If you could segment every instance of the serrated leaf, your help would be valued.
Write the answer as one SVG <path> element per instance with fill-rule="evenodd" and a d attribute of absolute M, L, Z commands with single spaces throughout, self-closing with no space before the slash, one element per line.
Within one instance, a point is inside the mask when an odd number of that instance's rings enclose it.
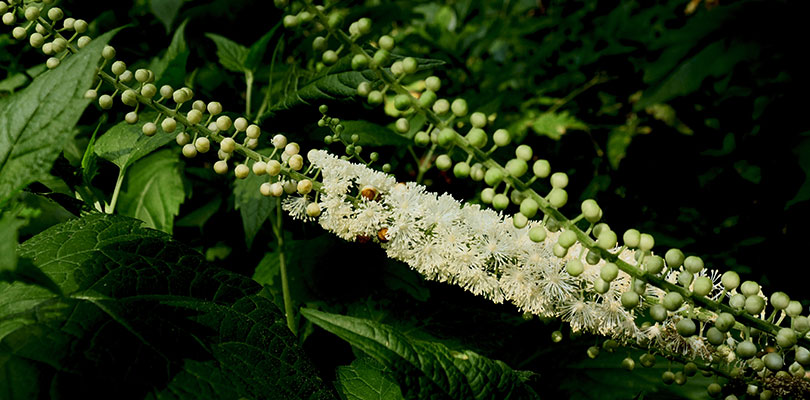
<path fill-rule="evenodd" d="M 88 46 L 77 53 L 69 57 L 57 68 L 40 75 L 25 89 L 16 93 L 0 103 L 0 206 L 4 204 L 19 190 L 46 174 L 67 141 L 71 140 L 75 132 L 73 128 L 90 100 L 83 98 L 84 93 L 92 83 L 94 69 L 102 48 L 118 30 L 114 30 L 92 40 Z"/>
<path fill-rule="evenodd" d="M 244 46 L 222 36 L 211 33 L 207 33 L 204 35 L 216 43 L 217 50 L 217 54 L 220 64 L 227 69 L 236 72 L 244 72 L 249 70 L 245 63 L 248 57 L 249 49 Z"/>
<path fill-rule="evenodd" d="M 394 380 L 389 377 L 385 370 L 385 367 L 370 357 L 363 357 L 355 360 L 348 366 L 342 366 L 337 369 L 338 380 L 337 385 L 339 390 L 347 400 L 404 400 L 399 387 Z"/>
<path fill-rule="evenodd" d="M 470 350 L 454 351 L 440 343 L 410 338 L 390 327 L 373 321 L 327 313 L 313 309 L 303 308 L 300 313 L 315 324 L 347 341 L 391 369 L 405 397 L 410 398 L 488 399 L 492 398 L 505 399 L 525 398 L 532 390 L 522 382 L 522 375 L 513 370 L 503 362 L 489 359 Z"/>
<path fill-rule="evenodd" d="M 323 70 L 293 92 L 288 93 L 271 108 L 270 113 L 289 109 L 299 105 L 310 105 L 317 102 L 330 101 L 346 101 L 356 96 L 356 88 L 360 82 L 369 81 L 374 82 L 378 80 L 376 73 L 372 70 L 368 69 L 360 71 L 351 70 L 351 55 L 339 59 L 336 64 Z M 431 70 L 445 63 L 441 61 L 429 59 L 418 59 L 418 71 Z M 392 60 L 404 58 L 392 56 Z"/>
<path fill-rule="evenodd" d="M 262 60 L 266 51 L 268 43 L 278 29 L 282 25 L 282 21 L 280 21 L 257 41 L 251 46 L 245 60 L 244 65 L 247 70 L 255 71 L 258 67 Z"/>
<path fill-rule="evenodd" d="M 561 113 L 547 112 L 541 114 L 533 121 L 531 126 L 536 133 L 540 135 L 546 136 L 554 140 L 559 140 L 569 129 L 582 130 L 587 130 L 589 127 L 572 116 L 566 111 L 559 112 Z"/>
<path fill-rule="evenodd" d="M 133 165 L 128 172 L 125 188 L 120 194 L 119 199 L 120 205 L 118 209 L 120 214 L 139 219 L 145 222 L 146 226 L 169 233 L 173 231 L 174 218 L 179 212 L 179 207 L 185 199 L 181 170 L 182 164 L 175 153 L 167 149 L 147 156 Z"/>
<path fill-rule="evenodd" d="M 279 199 L 261 195 L 259 189 L 262 183 L 266 182 L 265 178 L 250 173 L 247 178 L 241 180 L 237 180 L 234 185 L 234 206 L 240 213 L 245 234 L 245 239 L 248 249 L 252 246 L 253 240 L 263 225 L 270 217 L 276 208 Z M 249 163 L 251 167 L 253 163 Z"/>
<path fill-rule="evenodd" d="M 150 120 L 150 114 L 140 116 L 140 122 L 132 125 L 122 121 L 111 128 L 96 140 L 94 147 L 95 152 L 98 156 L 114 163 L 123 171 L 135 162 L 175 139 L 175 135 L 167 133 L 159 128 L 154 136 L 147 136 L 142 133 L 143 124 Z"/>
<path fill-rule="evenodd" d="M 184 1 L 185 0 L 150 0 L 150 10 L 164 25 L 168 33 L 170 31 L 172 23 L 177 15 Z"/>
<path fill-rule="evenodd" d="M 55 226 L 36 236 L 19 247 L 20 256 L 35 260 L 36 266 L 59 283 L 66 296 L 58 297 L 40 288 L 0 282 L 0 377 L 0 392 L 12 400 L 50 397 L 49 393 L 58 393 L 64 398 L 238 399 L 242 398 L 333 399 L 287 328 L 283 316 L 269 300 L 255 295 L 261 288 L 249 279 L 206 263 L 202 256 L 160 232 L 143 228 L 139 221 L 120 216 L 96 214 Z"/>
<path fill-rule="evenodd" d="M 150 69 L 155 73 L 155 84 L 159 87 L 166 84 L 176 87 L 183 85 L 186 75 L 186 66 L 189 53 L 184 37 L 184 31 L 188 21 L 186 19 L 177 29 L 174 34 L 171 42 L 165 53 L 162 57 L 153 59 L 150 64 Z"/>

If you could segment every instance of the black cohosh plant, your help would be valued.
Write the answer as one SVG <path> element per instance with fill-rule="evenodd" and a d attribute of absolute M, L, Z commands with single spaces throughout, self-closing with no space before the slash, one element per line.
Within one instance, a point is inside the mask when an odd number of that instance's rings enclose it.
<path fill-rule="evenodd" d="M 602 222 L 603 211 L 594 199 L 581 202 L 579 215 L 569 218 L 558 211 L 568 203 L 568 175 L 553 171 L 551 164 L 526 144 L 513 143 L 514 137 L 506 128 L 491 129 L 497 122 L 496 116 L 469 109 L 466 100 L 441 98 L 442 81 L 436 76 L 426 77 L 417 91 L 403 83 L 423 69 L 418 58 L 395 56 L 396 42 L 392 34 L 371 38 L 372 20 L 363 17 L 344 27 L 341 10 L 311 3 L 276 0 L 274 4 L 287 12 L 282 24 L 293 32 L 305 26 L 318 34 L 311 43 L 323 66 L 331 66 L 347 58 L 353 70 L 371 71 L 375 79 L 356 83 L 356 100 L 374 108 L 389 103 L 398 115 L 393 128 L 425 153 L 413 153 L 417 171 L 416 182 L 396 183 L 388 162 L 373 170 L 381 155 L 359 145 L 359 136 L 346 134 L 344 125 L 321 104 L 318 126 L 329 132 L 324 136 L 326 150 L 304 149 L 282 133 L 262 142 L 261 116 L 231 118 L 220 102 L 197 99 L 191 87 L 155 86 L 155 73 L 143 67 L 132 72 L 111 45 L 101 51 L 96 83 L 84 96 L 97 101 L 101 110 L 127 106 L 126 123 L 140 126 L 144 135 L 173 134 L 185 158 L 210 157 L 214 173 L 244 179 L 254 175 L 264 180 L 259 189 L 262 196 L 281 198 L 281 207 L 295 219 L 318 222 L 323 228 L 348 241 L 378 243 L 390 257 L 405 262 L 428 279 L 455 284 L 498 303 L 511 302 L 526 314 L 563 319 L 574 330 L 605 336 L 603 344 L 587 349 L 589 358 L 622 345 L 647 350 L 638 360 L 628 357 L 622 361 L 622 368 L 651 367 L 659 356 L 684 365 L 662 373 L 662 382 L 682 384 L 699 372 L 718 377 L 706 389 L 711 396 L 728 395 L 742 383 L 746 394 L 764 399 L 779 396 L 802 398 L 810 389 L 804 368 L 810 365 L 810 321 L 801 304 L 783 292 L 763 293 L 758 282 L 742 280 L 738 273 L 707 268 L 702 259 L 675 249 L 656 249 L 654 236 L 631 229 L 618 233 Z M 47 56 L 46 67 L 52 70 L 91 42 L 86 21 L 69 17 L 51 1 L 0 1 L 0 14 L 16 40 L 26 41 Z M 419 184 L 432 167 L 481 184 L 480 199 L 484 207 L 432 194 Z M 296 333 L 295 315 L 282 258 L 281 274 L 288 327 Z M 105 212 L 114 214 L 121 182 L 120 178 Z M 493 153 L 509 152 L 511 158 L 502 166 L 492 158 Z M 559 330 L 552 335 L 552 342 L 563 340 Z M 329 152 L 334 148 L 344 153 L 337 157 Z M 281 242 L 280 226 L 272 227 Z M 724 392 L 723 383 L 735 382 Z M 546 181 L 551 190 L 540 190 Z"/>

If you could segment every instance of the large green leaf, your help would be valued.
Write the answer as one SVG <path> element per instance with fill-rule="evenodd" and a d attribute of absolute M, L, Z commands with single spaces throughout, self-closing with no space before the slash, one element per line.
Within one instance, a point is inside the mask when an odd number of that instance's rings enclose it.
<path fill-rule="evenodd" d="M 167 133 L 159 128 L 154 136 L 147 136 L 142 133 L 142 127 L 144 123 L 149 121 L 154 114 L 146 114 L 141 116 L 141 121 L 135 125 L 122 121 L 111 128 L 95 141 L 94 148 L 95 152 L 98 156 L 114 163 L 123 171 L 136 161 L 149 154 L 166 144 L 174 140 L 175 135 Z"/>
<path fill-rule="evenodd" d="M 164 25 L 167 32 L 169 32 L 172 24 L 180 9 L 183 4 L 184 0 L 152 0 L 149 2 L 150 6 L 150 10 Z"/>
<path fill-rule="evenodd" d="M 229 39 L 219 35 L 211 33 L 206 33 L 206 37 L 212 40 L 216 44 L 217 50 L 217 54 L 220 64 L 227 69 L 236 72 L 244 72 L 249 70 L 246 66 L 246 62 L 250 51 L 248 48 Z"/>
<path fill-rule="evenodd" d="M 121 214 L 142 220 L 149 227 L 169 233 L 173 232 L 174 217 L 178 215 L 180 206 L 185 198 L 182 177 L 182 164 L 175 153 L 171 150 L 165 149 L 147 156 L 133 165 L 128 174 L 125 188 L 119 196 L 120 205 L 119 210 Z"/>
<path fill-rule="evenodd" d="M 66 143 L 71 139 L 75 132 L 73 128 L 90 100 L 83 98 L 83 94 L 91 86 L 94 71 L 102 48 L 117 30 L 100 36 L 92 41 L 86 48 L 69 57 L 57 68 L 40 75 L 25 89 L 13 95 L 0 104 L 0 205 L 4 204 L 19 190 L 46 174 Z"/>
<path fill-rule="evenodd" d="M 469 350 L 455 351 L 440 343 L 410 338 L 389 326 L 369 320 L 338 315 L 305 308 L 300 311 L 305 317 L 315 324 L 347 341 L 354 346 L 365 352 L 393 371 L 405 398 L 432 399 L 511 399 L 526 398 L 533 394 L 532 390 L 523 383 L 523 374 L 513 370 L 503 362 L 487 358 Z"/>
<path fill-rule="evenodd" d="M 355 360 L 351 365 L 338 367 L 337 373 L 338 377 L 337 385 L 339 390 L 347 400 L 404 400 L 398 385 L 387 374 L 384 367 L 372 358 L 368 357 L 363 357 Z"/>
<path fill-rule="evenodd" d="M 58 393 L 58 398 L 261 399 L 328 399 L 334 397 L 317 376 L 285 324 L 284 318 L 270 300 L 257 296 L 260 287 L 246 277 L 226 271 L 205 262 L 202 256 L 160 232 L 141 227 L 141 222 L 121 216 L 95 214 L 52 227 L 21 245 L 19 255 L 32 259 L 41 270 L 58 282 L 65 296 L 60 297 L 37 287 L 0 282 L 0 392 L 8 400 L 45 398 Z"/>

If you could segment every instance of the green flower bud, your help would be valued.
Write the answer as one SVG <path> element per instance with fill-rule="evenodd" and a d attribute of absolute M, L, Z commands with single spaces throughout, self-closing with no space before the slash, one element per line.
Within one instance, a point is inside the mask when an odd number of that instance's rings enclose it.
<path fill-rule="evenodd" d="M 509 204 L 509 199 L 506 195 L 502 194 L 496 194 L 493 198 L 493 207 L 497 210 L 503 210 L 507 208 Z"/>
<path fill-rule="evenodd" d="M 568 198 L 568 194 L 564 189 L 558 188 L 553 188 L 548 196 L 548 200 L 551 206 L 555 208 L 559 208 L 563 207 L 566 203 Z"/>
<path fill-rule="evenodd" d="M 677 322 L 676 327 L 677 332 L 682 336 L 689 337 L 695 334 L 696 330 L 696 324 L 692 319 L 688 318 L 684 318 Z"/>
<path fill-rule="evenodd" d="M 533 226 L 529 231 L 529 236 L 532 241 L 536 243 L 543 242 L 547 235 L 546 229 L 541 226 Z"/>
<path fill-rule="evenodd" d="M 727 271 L 722 275 L 721 282 L 724 288 L 729 291 L 737 288 L 740 284 L 740 278 L 738 274 L 733 271 Z"/>
<path fill-rule="evenodd" d="M 707 331 L 706 335 L 707 339 L 712 345 L 717 346 L 722 345 L 725 341 L 726 335 L 715 327 L 710 327 Z"/>
<path fill-rule="evenodd" d="M 528 169 L 528 166 L 524 160 L 517 158 L 508 161 L 505 167 L 506 171 L 511 175 L 516 178 L 520 177 L 526 173 Z"/>
<path fill-rule="evenodd" d="M 475 128 L 482 128 L 486 126 L 487 122 L 487 118 L 485 114 L 481 112 L 475 112 L 470 116 L 470 121 L 471 125 Z"/>
<path fill-rule="evenodd" d="M 693 274 L 699 273 L 704 267 L 704 264 L 702 259 L 696 256 L 688 256 L 684 261 L 684 265 L 685 269 Z"/>
<path fill-rule="evenodd" d="M 493 141 L 497 146 L 502 147 L 508 145 L 511 140 L 511 137 L 509 133 L 506 129 L 497 129 L 493 134 Z"/>
<path fill-rule="evenodd" d="M 539 178 L 543 178 L 547 177 L 550 173 L 550 163 L 546 160 L 537 160 L 533 165 L 533 174 Z"/>
<path fill-rule="evenodd" d="M 605 250 L 609 250 L 615 247 L 617 243 L 617 236 L 615 232 L 605 229 L 603 229 L 599 234 L 596 242 L 597 246 Z"/>
<path fill-rule="evenodd" d="M 453 170 L 454 174 L 456 177 L 461 179 L 466 178 L 469 176 L 471 169 L 468 163 L 466 162 L 460 162 L 455 165 Z"/>
<path fill-rule="evenodd" d="M 665 255 L 666 262 L 669 268 L 676 269 L 682 265 L 685 259 L 682 251 L 674 248 L 667 251 Z"/>
<path fill-rule="evenodd" d="M 488 139 L 486 133 L 482 129 L 478 128 L 473 128 L 467 133 L 466 138 L 471 145 L 477 148 L 483 148 L 486 144 Z"/>
<path fill-rule="evenodd" d="M 452 166 L 452 159 L 446 154 L 441 154 L 443 155 L 438 156 L 436 160 L 436 165 L 438 169 L 444 171 L 449 170 Z"/>
<path fill-rule="evenodd" d="M 629 310 L 634 308 L 639 305 L 640 300 L 640 296 L 634 291 L 627 291 L 622 294 L 621 298 L 621 302 L 623 307 Z"/>
<path fill-rule="evenodd" d="M 562 172 L 558 172 L 551 175 L 550 181 L 553 188 L 563 189 L 567 186 L 568 182 L 568 175 Z"/>
<path fill-rule="evenodd" d="M 680 293 L 672 291 L 666 294 L 662 301 L 662 305 L 669 311 L 675 311 L 679 309 L 683 303 L 683 298 Z"/>

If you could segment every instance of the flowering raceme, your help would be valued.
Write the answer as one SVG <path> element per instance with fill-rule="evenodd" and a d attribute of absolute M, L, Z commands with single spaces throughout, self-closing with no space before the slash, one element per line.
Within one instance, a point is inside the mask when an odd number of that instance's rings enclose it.
<path fill-rule="evenodd" d="M 601 260 L 593 264 L 584 262 L 584 271 L 574 276 L 565 269 L 568 261 L 583 258 L 584 249 L 576 242 L 563 257 L 554 256 L 553 247 L 562 232 L 546 231 L 546 241 L 533 242 L 528 231 L 537 226 L 545 228 L 540 221 L 531 221 L 524 228 L 516 228 L 511 217 L 475 204 L 463 204 L 447 194 L 438 195 L 427 191 L 424 186 L 411 182 L 398 184 L 391 175 L 340 159 L 322 150 L 308 152 L 308 159 L 322 174 L 319 224 L 325 229 L 348 241 L 376 239 L 386 251 L 388 256 L 404 262 L 428 279 L 455 284 L 476 295 L 483 296 L 496 303 L 511 302 L 522 311 L 541 316 L 559 318 L 569 323 L 573 331 L 584 331 L 612 337 L 621 341 L 653 346 L 690 357 L 700 356 L 710 362 L 711 356 L 704 339 L 699 336 L 683 337 L 677 333 L 676 324 L 690 312 L 685 305 L 663 321 L 639 326 L 635 320 L 638 307 L 628 309 L 622 302 L 622 293 L 632 292 L 633 278 L 621 270 L 608 284 L 607 290 L 596 290 L 603 282 L 600 272 L 607 261 Z M 285 208 L 295 218 L 306 218 L 300 201 L 311 201 L 304 197 L 285 199 Z M 640 289 L 643 298 L 663 298 L 666 292 L 653 286 L 642 285 Z M 623 250 L 619 256 L 623 261 L 635 263 L 635 251 Z M 717 272 L 703 270 L 699 276 L 711 275 L 717 281 Z M 714 284 L 711 296 L 720 296 L 720 285 Z M 672 270 L 666 279 L 674 283 L 677 274 Z"/>

